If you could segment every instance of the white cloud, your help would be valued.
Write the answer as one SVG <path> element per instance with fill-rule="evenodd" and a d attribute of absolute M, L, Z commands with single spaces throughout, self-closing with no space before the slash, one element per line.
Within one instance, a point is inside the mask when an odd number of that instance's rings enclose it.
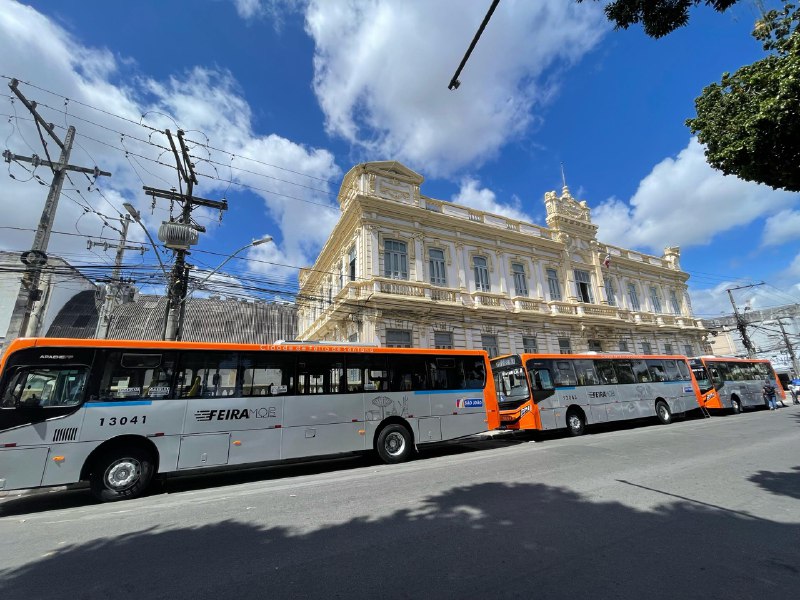
<path fill-rule="evenodd" d="M 521 210 L 521 203 L 518 197 L 514 197 L 511 204 L 502 203 L 497 201 L 495 193 L 491 189 L 479 187 L 481 182 L 471 178 L 466 178 L 461 181 L 460 189 L 458 193 L 452 196 L 451 201 L 460 204 L 479 210 L 504 216 L 521 221 L 531 222 L 531 218 Z"/>
<path fill-rule="evenodd" d="M 783 210 L 777 214 L 767 219 L 764 227 L 762 243 L 763 246 L 776 246 L 800 238 L 800 211 Z"/>
<path fill-rule="evenodd" d="M 15 75 L 58 93 L 58 97 L 21 83 L 19 89 L 38 104 L 44 119 L 52 121 L 63 140 L 67 123 L 76 125 L 79 133 L 69 162 L 110 171 L 114 176 L 99 180 L 100 191 L 86 189 L 90 185 L 82 175 L 73 174 L 65 186 L 57 213 L 55 229 L 68 232 L 116 237 L 93 212 L 84 214 L 83 204 L 111 216 L 121 212 L 123 200 L 137 204 L 155 237 L 155 227 L 167 215 L 164 201 L 151 217 L 149 198 L 143 197 L 142 185 L 168 189 L 179 183 L 166 137 L 138 127 L 140 119 L 156 128 L 185 129 L 200 181 L 195 193 L 210 198 L 226 196 L 230 203 L 247 201 L 252 196 L 239 194 L 241 184 L 260 188 L 252 191 L 264 201 L 264 228 L 279 241 L 271 250 L 282 263 L 301 266 L 312 262 L 338 217 L 338 209 L 332 199 L 328 182 L 338 180 L 341 174 L 331 153 L 323 149 L 309 148 L 276 135 L 261 135 L 252 129 L 250 108 L 233 76 L 225 70 L 200 66 L 162 81 L 129 72 L 135 61 L 115 57 L 109 50 L 86 47 L 58 25 L 34 9 L 8 0 L 0 0 L 0 73 Z M 6 179 L 0 201 L 1 225 L 30 228 L 37 224 L 47 189 L 35 181 L 21 182 L 30 175 L 17 163 L 8 166 L 16 179 Z M 44 154 L 27 110 L 18 102 L 0 101 L 0 112 L 20 117 L 0 120 L 0 137 L 16 155 Z M 49 251 L 75 261 L 81 259 L 100 260 L 85 250 L 85 238 L 53 235 Z M 33 233 L 0 229 L 0 249 L 29 249 Z M 199 244 L 222 232 L 235 238 L 238 232 L 215 227 L 216 213 L 199 211 L 200 222 L 210 228 Z M 130 119 L 126 122 L 80 105 L 81 102 Z M 318 217 L 311 229 L 303 216 L 312 208 Z M 199 145 L 206 143 L 235 153 L 235 157 Z M 51 175 L 42 166 L 36 171 L 48 185 Z M 133 226 L 132 237 L 142 240 L 142 232 Z M 63 115 L 64 97 L 71 98 Z M 234 179 L 233 185 L 215 178 Z M 123 132 L 122 136 L 101 127 Z M 51 154 L 57 150 L 51 142 Z"/>
<path fill-rule="evenodd" d="M 715 235 L 743 225 L 797 203 L 800 198 L 797 194 L 773 190 L 766 186 L 744 181 L 735 177 L 725 175 L 707 165 L 702 146 L 692 137 L 687 147 L 674 158 L 667 158 L 655 166 L 640 183 L 629 203 L 614 197 L 593 208 L 592 219 L 599 226 L 598 237 L 606 242 L 625 247 L 640 247 L 659 252 L 667 245 L 690 246 L 708 244 Z"/>
<path fill-rule="evenodd" d="M 306 12 L 306 29 L 316 44 L 314 89 L 325 115 L 327 132 L 346 139 L 374 159 L 397 159 L 433 175 L 447 174 L 492 158 L 503 145 L 527 132 L 539 109 L 552 98 L 558 86 L 557 70 L 582 58 L 599 40 L 608 26 L 600 6 L 553 0 L 500 3 L 461 75 L 461 87 L 455 92 L 446 88 L 486 11 L 485 3 L 423 0 L 352 2 L 311 1 Z"/>

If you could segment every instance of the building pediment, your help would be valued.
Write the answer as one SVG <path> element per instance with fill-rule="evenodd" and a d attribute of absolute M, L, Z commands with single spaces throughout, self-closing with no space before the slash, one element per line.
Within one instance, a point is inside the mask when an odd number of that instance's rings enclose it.
<path fill-rule="evenodd" d="M 338 197 L 342 210 L 353 196 L 359 194 L 369 195 L 406 203 L 417 204 L 419 197 L 419 187 L 424 180 L 423 176 L 415 172 L 397 161 L 377 161 L 358 164 L 345 175 Z"/>

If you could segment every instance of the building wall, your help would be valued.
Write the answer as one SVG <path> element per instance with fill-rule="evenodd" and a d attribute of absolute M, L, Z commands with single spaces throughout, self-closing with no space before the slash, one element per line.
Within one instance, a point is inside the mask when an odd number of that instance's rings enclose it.
<path fill-rule="evenodd" d="M 26 336 L 45 335 L 62 309 L 74 296 L 83 291 L 95 291 L 95 285 L 62 259 L 51 257 L 41 279 L 40 288 L 43 292 L 42 299 L 35 303 Z M 0 252 L 0 266 L 4 267 L 0 272 L 0 334 L 6 335 L 18 293 L 22 273 L 8 271 L 8 269 L 24 269 L 19 259 L 20 253 Z M 57 268 L 55 272 L 47 270 Z"/>
<path fill-rule="evenodd" d="M 679 268 L 680 249 L 668 247 L 660 258 L 600 243 L 586 203 L 573 198 L 566 187 L 561 194 L 546 193 L 547 228 L 419 195 L 423 178 L 395 161 L 358 165 L 345 176 L 339 196 L 342 215 L 312 269 L 301 270 L 298 312 L 300 339 L 369 342 L 387 346 L 394 332 L 409 332 L 413 346 L 432 347 L 436 333 L 451 333 L 454 348 L 481 348 L 488 336 L 495 336 L 499 353 L 523 351 L 523 338 L 534 338 L 540 352 L 559 352 L 559 339 L 568 341 L 573 352 L 590 350 L 619 351 L 623 342 L 629 351 L 649 351 L 698 354 L 708 352 L 703 324 L 692 316 L 686 285 L 689 276 Z M 432 283 L 432 251 L 439 251 L 444 260 L 445 283 Z M 548 271 L 557 274 L 560 297 L 554 296 L 548 282 Z M 487 285 L 482 289 L 475 261 L 486 265 Z M 516 290 L 514 270 L 518 269 L 525 290 Z M 355 252 L 355 271 L 351 277 L 350 253 Z M 611 282 L 613 297 L 607 295 L 607 281 Z M 628 293 L 629 285 L 635 290 L 635 299 Z"/>

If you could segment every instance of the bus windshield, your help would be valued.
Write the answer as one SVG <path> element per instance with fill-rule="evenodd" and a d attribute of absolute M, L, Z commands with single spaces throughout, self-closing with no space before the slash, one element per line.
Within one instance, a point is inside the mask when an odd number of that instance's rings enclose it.
<path fill-rule="evenodd" d="M 521 366 L 502 369 L 497 369 L 493 370 L 497 396 L 499 402 L 527 400 L 530 396 L 530 390 L 524 370 Z"/>

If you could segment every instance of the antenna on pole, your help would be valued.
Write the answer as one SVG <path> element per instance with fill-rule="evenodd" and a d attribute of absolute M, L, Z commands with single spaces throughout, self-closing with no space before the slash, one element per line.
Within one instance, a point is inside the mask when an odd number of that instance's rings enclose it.
<path fill-rule="evenodd" d="M 566 188 L 567 186 L 566 180 L 564 167 L 564 163 L 562 161 L 560 164 L 561 169 L 562 183 L 563 187 Z"/>

